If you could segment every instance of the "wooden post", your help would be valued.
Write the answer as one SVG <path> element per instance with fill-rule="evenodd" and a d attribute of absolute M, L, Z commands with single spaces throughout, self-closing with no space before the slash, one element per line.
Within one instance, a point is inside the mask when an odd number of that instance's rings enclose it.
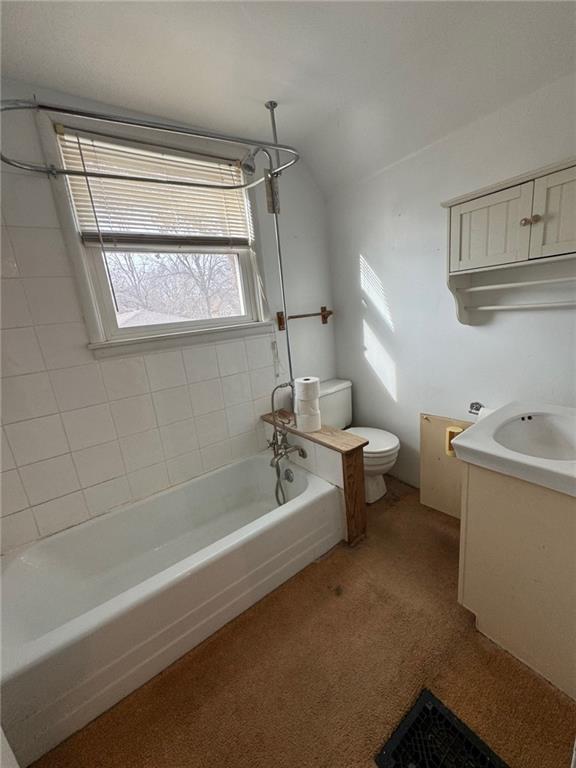
<path fill-rule="evenodd" d="M 349 546 L 354 546 L 365 537 L 367 520 L 366 513 L 363 451 L 361 447 L 347 453 L 342 453 L 342 465 L 344 485 L 344 492 Z"/>
<path fill-rule="evenodd" d="M 354 546 L 366 536 L 366 516 L 363 449 L 368 444 L 368 440 L 346 431 L 324 425 L 318 431 L 311 433 L 304 433 L 296 427 L 295 419 L 293 414 L 285 411 L 278 411 L 277 416 L 281 423 L 283 429 L 313 443 L 316 443 L 340 454 L 342 463 L 343 486 L 346 513 L 347 529 L 347 541 L 350 546 Z M 266 414 L 261 417 L 263 421 L 272 424 L 273 420 L 272 414 Z"/>

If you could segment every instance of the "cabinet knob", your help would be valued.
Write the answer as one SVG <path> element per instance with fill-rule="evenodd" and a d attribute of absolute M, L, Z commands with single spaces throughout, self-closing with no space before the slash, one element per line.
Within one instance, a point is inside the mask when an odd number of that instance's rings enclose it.
<path fill-rule="evenodd" d="M 520 226 L 526 226 L 537 223 L 541 220 L 542 217 L 538 214 L 535 214 L 530 217 L 525 217 L 520 220 Z"/>

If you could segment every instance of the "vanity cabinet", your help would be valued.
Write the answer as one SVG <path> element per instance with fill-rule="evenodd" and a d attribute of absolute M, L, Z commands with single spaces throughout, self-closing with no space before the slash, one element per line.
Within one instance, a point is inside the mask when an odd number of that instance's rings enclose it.
<path fill-rule="evenodd" d="M 459 584 L 459 602 L 475 614 L 477 629 L 571 696 L 576 697 L 576 499 L 568 495 L 478 466 L 465 463 L 463 472 Z"/>

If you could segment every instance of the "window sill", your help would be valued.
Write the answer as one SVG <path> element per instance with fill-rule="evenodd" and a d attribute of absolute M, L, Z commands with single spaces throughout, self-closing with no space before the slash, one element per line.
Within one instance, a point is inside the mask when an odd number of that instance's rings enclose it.
<path fill-rule="evenodd" d="M 137 353 L 164 350 L 177 347 L 212 343 L 216 341 L 225 341 L 273 332 L 275 324 L 271 321 L 259 321 L 244 324 L 217 328 L 175 332 L 153 336 L 124 338 L 107 341 L 89 343 L 88 347 L 98 359 Z"/>

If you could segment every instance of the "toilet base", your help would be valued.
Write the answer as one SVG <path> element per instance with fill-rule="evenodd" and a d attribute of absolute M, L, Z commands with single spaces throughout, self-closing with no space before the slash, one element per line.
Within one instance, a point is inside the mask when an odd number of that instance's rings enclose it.
<path fill-rule="evenodd" d="M 383 475 L 372 475 L 365 474 L 365 491 L 366 503 L 372 504 L 384 497 L 387 491 L 385 480 Z"/>

